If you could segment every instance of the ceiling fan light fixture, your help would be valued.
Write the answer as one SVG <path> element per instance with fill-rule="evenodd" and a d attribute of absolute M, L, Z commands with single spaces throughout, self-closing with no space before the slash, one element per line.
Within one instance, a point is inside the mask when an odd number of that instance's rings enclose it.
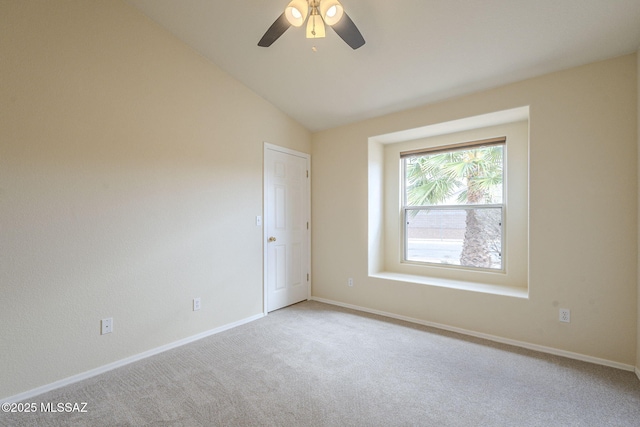
<path fill-rule="evenodd" d="M 285 10 L 273 23 L 267 30 L 258 43 L 259 47 L 269 47 L 292 26 L 300 27 L 307 21 L 306 38 L 325 38 L 325 24 L 331 26 L 333 31 L 350 47 L 355 50 L 364 45 L 365 41 L 354 22 L 347 14 L 338 0 L 290 0 Z"/>
<path fill-rule="evenodd" d="M 326 34 L 325 33 L 325 29 L 323 21 L 319 14 L 311 14 L 307 23 L 306 32 L 306 38 L 324 38 Z"/>
<path fill-rule="evenodd" d="M 344 13 L 344 9 L 338 0 L 321 0 L 319 8 L 320 8 L 320 14 L 327 25 L 332 26 L 340 21 Z"/>
<path fill-rule="evenodd" d="M 285 10 L 285 15 L 287 20 L 292 26 L 299 27 L 303 25 L 308 13 L 309 6 L 306 0 L 292 0 L 288 5 Z"/>

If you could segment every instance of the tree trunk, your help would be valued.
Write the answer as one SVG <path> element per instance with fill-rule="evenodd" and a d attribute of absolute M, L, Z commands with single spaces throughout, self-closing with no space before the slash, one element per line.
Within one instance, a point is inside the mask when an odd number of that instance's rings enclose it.
<path fill-rule="evenodd" d="M 461 265 L 465 266 L 485 268 L 491 268 L 492 262 L 491 254 L 489 248 L 489 243 L 484 226 L 475 209 L 470 209 L 466 211 L 466 228 L 460 260 Z"/>
<path fill-rule="evenodd" d="M 465 266 L 485 268 L 491 268 L 492 261 L 489 246 L 489 238 L 485 230 L 485 227 L 478 213 L 475 209 L 468 209 L 466 212 L 466 227 L 460 261 L 461 265 Z M 470 204 L 474 204 L 480 202 L 483 196 L 474 183 L 475 173 L 467 177 L 467 199 Z"/>

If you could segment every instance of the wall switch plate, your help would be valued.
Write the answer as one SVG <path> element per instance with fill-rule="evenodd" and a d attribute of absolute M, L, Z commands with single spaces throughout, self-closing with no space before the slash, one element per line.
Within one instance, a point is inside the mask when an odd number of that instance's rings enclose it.
<path fill-rule="evenodd" d="M 195 311 L 200 310 L 201 306 L 201 298 L 199 297 L 193 299 L 193 311 Z"/>
<path fill-rule="evenodd" d="M 107 318 L 101 320 L 101 333 L 102 335 L 110 333 L 113 331 L 113 318 Z"/>
<path fill-rule="evenodd" d="M 568 309 L 563 309 L 561 308 L 559 312 L 559 320 L 562 322 L 570 323 L 570 310 Z"/>
<path fill-rule="evenodd" d="M 260 216 L 256 216 L 256 226 L 261 226 L 262 224 L 262 217 Z"/>
<path fill-rule="evenodd" d="M 349 287 L 353 287 L 354 283 L 353 278 L 348 278 L 348 282 L 347 283 Z"/>

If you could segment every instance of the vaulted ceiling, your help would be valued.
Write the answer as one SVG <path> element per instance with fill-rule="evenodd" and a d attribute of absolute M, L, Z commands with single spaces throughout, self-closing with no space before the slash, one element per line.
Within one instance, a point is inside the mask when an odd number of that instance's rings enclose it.
<path fill-rule="evenodd" d="M 329 28 L 324 39 L 305 39 L 303 28 L 290 27 L 270 48 L 257 47 L 257 42 L 285 8 L 289 0 L 126 0 L 204 56 L 310 130 L 317 131 L 568 68 L 637 51 L 640 46 L 640 0 L 341 0 L 345 10 L 363 34 L 367 44 L 353 51 Z"/>

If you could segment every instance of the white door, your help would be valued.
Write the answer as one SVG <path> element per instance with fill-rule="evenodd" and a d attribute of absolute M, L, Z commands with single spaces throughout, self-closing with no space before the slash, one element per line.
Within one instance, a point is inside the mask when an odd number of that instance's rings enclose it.
<path fill-rule="evenodd" d="M 310 214 L 309 155 L 270 145 L 265 143 L 265 282 L 266 312 L 272 311 L 308 299 L 310 294 L 310 229 L 309 218 Z"/>

